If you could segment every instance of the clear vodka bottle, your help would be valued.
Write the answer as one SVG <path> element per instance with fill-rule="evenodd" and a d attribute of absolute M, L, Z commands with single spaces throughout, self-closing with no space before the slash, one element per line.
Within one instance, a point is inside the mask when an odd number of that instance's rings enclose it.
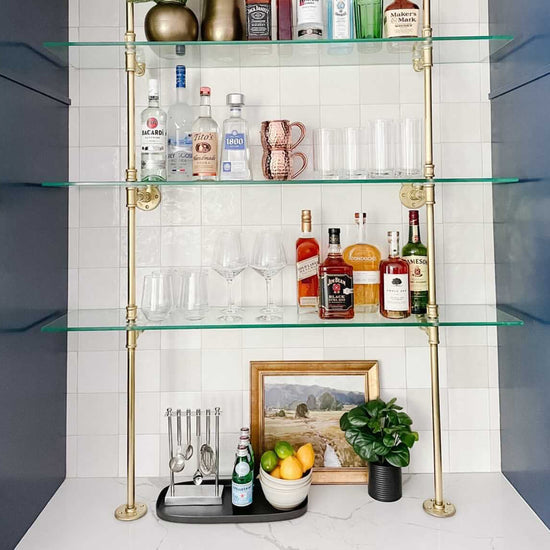
<path fill-rule="evenodd" d="M 161 109 L 159 105 L 159 89 L 158 80 L 152 78 L 149 82 L 148 107 L 141 113 L 141 181 L 166 181 L 167 146 L 166 126 L 167 118 L 166 112 Z"/>
<path fill-rule="evenodd" d="M 195 121 L 193 125 L 193 179 L 197 181 L 216 181 L 218 178 L 219 166 L 219 135 L 220 131 L 218 125 L 211 115 L 211 108 L 210 101 L 211 89 L 208 87 L 201 87 L 200 92 L 201 99 L 199 116 Z"/>
<path fill-rule="evenodd" d="M 168 112 L 168 179 L 171 181 L 188 181 L 192 179 L 192 127 L 194 118 L 192 109 L 187 102 L 186 77 L 186 68 L 183 64 L 176 67 L 176 86 L 177 100 L 175 104 L 171 106 Z"/>
<path fill-rule="evenodd" d="M 241 115 L 244 104 L 244 95 L 240 93 L 227 94 L 227 104 L 230 108 L 230 118 L 226 119 L 223 124 L 222 139 L 222 151 L 220 180 L 251 180 L 249 138 L 247 122 L 243 119 Z"/>

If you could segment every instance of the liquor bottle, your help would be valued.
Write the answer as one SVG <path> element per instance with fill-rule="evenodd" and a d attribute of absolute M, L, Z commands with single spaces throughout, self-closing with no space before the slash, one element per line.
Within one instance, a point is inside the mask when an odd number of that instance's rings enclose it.
<path fill-rule="evenodd" d="M 428 255 L 426 246 L 421 242 L 419 226 L 419 213 L 416 209 L 409 211 L 409 241 L 403 248 L 402 255 L 403 259 L 409 263 L 410 277 L 411 313 L 421 315 L 426 314 L 428 301 Z"/>
<path fill-rule="evenodd" d="M 292 40 L 292 0 L 277 0 L 277 34 L 278 40 Z"/>
<path fill-rule="evenodd" d="M 251 180 L 249 138 L 247 122 L 243 119 L 241 115 L 244 102 L 244 95 L 240 93 L 227 94 L 227 104 L 230 108 L 230 117 L 224 121 L 222 134 L 223 138 L 222 145 L 221 167 L 220 180 Z"/>
<path fill-rule="evenodd" d="M 328 0 L 328 38 L 335 40 L 343 40 L 353 38 L 353 19 L 352 0 Z"/>
<path fill-rule="evenodd" d="M 373 313 L 378 311 L 379 298 L 380 269 L 381 254 L 377 247 L 367 243 L 366 236 L 366 213 L 355 213 L 355 222 L 358 228 L 358 238 L 357 243 L 350 246 L 345 249 L 343 255 L 344 261 L 353 267 L 354 293 L 354 307 L 355 311 L 362 312 Z"/>
<path fill-rule="evenodd" d="M 420 10 L 418 5 L 408 0 L 394 0 L 391 4 L 387 6 L 384 12 L 384 35 L 386 38 L 419 37 L 420 15 Z"/>
<path fill-rule="evenodd" d="M 320 288 L 319 315 L 321 319 L 352 319 L 354 315 L 353 274 L 353 268 L 344 261 L 341 251 L 340 240 L 340 228 L 329 228 L 329 245 L 327 258 L 319 267 Z"/>
<path fill-rule="evenodd" d="M 239 445 L 237 451 L 237 455 L 234 466 L 232 476 L 232 505 L 242 508 L 252 504 L 253 494 L 253 471 L 248 457 L 249 453 L 248 449 L 246 445 Z"/>
<path fill-rule="evenodd" d="M 166 154 L 167 145 L 166 138 L 166 128 L 167 114 L 159 107 L 159 85 L 157 79 L 150 79 L 148 89 L 148 107 L 141 113 L 141 181 L 166 181 L 166 163 L 167 159 Z"/>
<path fill-rule="evenodd" d="M 296 28 L 297 38 L 309 40 L 314 39 L 322 39 L 324 34 L 323 11 L 323 0 L 297 0 L 296 5 Z"/>
<path fill-rule="evenodd" d="M 247 40 L 271 40 L 271 0 L 246 0 L 246 18 Z"/>
<path fill-rule="evenodd" d="M 176 84 L 177 102 L 168 110 L 168 179 L 171 181 L 188 181 L 192 179 L 192 136 L 193 112 L 186 99 L 186 68 L 183 64 L 176 67 Z"/>
<path fill-rule="evenodd" d="M 301 217 L 301 234 L 296 243 L 296 266 L 297 288 L 297 301 L 299 313 L 315 312 L 318 310 L 319 292 L 319 255 L 320 251 L 318 242 L 313 236 L 311 229 L 312 222 L 310 210 L 302 210 Z"/>
<path fill-rule="evenodd" d="M 354 0 L 355 24 L 355 37 L 362 39 L 382 38 L 382 0 Z"/>
<path fill-rule="evenodd" d="M 380 313 L 385 317 L 392 319 L 402 319 L 410 317 L 409 265 L 406 261 L 400 258 L 399 235 L 398 231 L 388 231 L 389 255 L 388 259 L 384 260 L 380 263 Z"/>
<path fill-rule="evenodd" d="M 199 117 L 195 121 L 193 125 L 193 179 L 199 181 L 216 181 L 218 176 L 219 164 L 219 155 L 218 151 L 219 135 L 219 127 L 215 120 L 211 117 L 211 108 L 210 101 L 211 89 L 208 87 L 200 87 L 200 94 L 201 101 Z"/>

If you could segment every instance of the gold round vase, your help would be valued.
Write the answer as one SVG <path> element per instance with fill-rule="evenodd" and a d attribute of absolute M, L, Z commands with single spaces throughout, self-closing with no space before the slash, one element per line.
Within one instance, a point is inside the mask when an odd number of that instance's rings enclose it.
<path fill-rule="evenodd" d="M 144 24 L 147 40 L 152 41 L 197 41 L 199 32 L 199 24 L 197 18 L 191 9 L 185 6 L 185 2 L 173 0 L 157 0 L 157 4 L 149 10 L 146 15 Z"/>
<path fill-rule="evenodd" d="M 204 11 L 202 25 L 202 40 L 207 41 L 227 41 L 242 40 L 243 36 L 243 29 L 238 0 L 204 0 Z"/>

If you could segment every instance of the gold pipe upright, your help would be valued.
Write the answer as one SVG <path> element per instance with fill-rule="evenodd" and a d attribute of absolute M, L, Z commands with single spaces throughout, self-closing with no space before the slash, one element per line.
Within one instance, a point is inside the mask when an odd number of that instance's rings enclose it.
<path fill-rule="evenodd" d="M 127 282 L 128 299 L 126 311 L 127 326 L 126 337 L 127 361 L 127 502 L 115 509 L 115 518 L 122 521 L 132 521 L 143 517 L 147 512 L 147 505 L 135 502 L 135 379 L 136 353 L 138 332 L 132 328 L 137 318 L 136 291 L 136 221 L 137 189 L 134 185 L 137 181 L 135 146 L 135 86 L 136 60 L 134 22 L 134 4 L 126 1 L 126 24 L 127 30 L 125 35 L 126 49 L 125 53 L 126 61 L 127 87 L 127 127 L 128 131 L 127 148 L 127 160 L 126 181 L 129 185 L 126 190 L 126 201 L 128 220 L 128 276 Z"/>
<path fill-rule="evenodd" d="M 433 180 L 435 176 L 435 170 L 433 154 L 433 95 L 432 91 L 433 83 L 433 56 L 430 0 L 424 0 L 422 37 L 426 39 L 427 43 L 423 45 L 422 63 L 424 76 L 425 123 L 425 168 L 424 175 L 428 182 L 425 186 L 426 190 L 426 204 L 428 263 L 429 297 L 427 309 L 427 316 L 430 321 L 436 321 L 439 315 L 436 292 L 435 230 L 435 184 Z M 423 508 L 428 514 L 438 517 L 452 517 L 456 511 L 454 505 L 443 500 L 443 492 L 440 405 L 439 378 L 439 326 L 432 326 L 427 329 L 429 339 L 431 376 L 434 477 L 435 498 L 424 501 Z"/>

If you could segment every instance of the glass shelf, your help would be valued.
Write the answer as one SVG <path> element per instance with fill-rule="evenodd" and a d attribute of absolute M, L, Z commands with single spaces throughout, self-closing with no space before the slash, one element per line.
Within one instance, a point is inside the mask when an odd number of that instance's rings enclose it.
<path fill-rule="evenodd" d="M 225 322 L 218 320 L 222 308 L 210 308 L 205 319 L 198 321 L 187 321 L 178 313 L 172 314 L 166 321 L 155 323 L 147 321 L 140 315 L 137 323 L 130 329 L 139 331 L 166 330 L 222 329 L 301 328 L 345 327 L 427 327 L 437 325 L 442 327 L 453 326 L 522 326 L 524 321 L 493 306 L 479 305 L 460 305 L 456 306 L 440 306 L 440 320 L 435 323 L 429 321 L 424 317 L 412 316 L 404 320 L 389 320 L 378 314 L 357 314 L 353 320 L 320 320 L 316 314 L 298 315 L 296 307 L 283 307 L 282 312 L 282 320 L 270 322 L 257 321 L 257 317 L 260 313 L 260 307 L 243 307 L 243 320 L 239 322 Z M 125 319 L 125 309 L 112 309 L 110 310 L 81 310 L 71 311 L 41 328 L 45 332 L 82 332 L 105 331 L 124 331 L 128 329 Z"/>
<path fill-rule="evenodd" d="M 428 183 L 428 179 L 399 179 L 387 178 L 383 179 L 330 179 L 326 180 L 320 179 L 276 180 L 219 181 L 215 182 L 181 181 L 139 182 L 131 184 L 140 187 L 148 185 L 163 186 L 189 186 L 198 187 L 236 185 L 328 185 L 351 184 L 361 185 L 366 184 L 404 184 L 408 183 L 423 184 Z M 520 179 L 514 178 L 437 178 L 432 181 L 441 184 L 464 184 L 481 183 L 510 184 L 519 183 Z M 125 187 L 129 185 L 127 182 L 96 181 L 98 182 L 43 182 L 41 186 L 48 187 Z"/>
<path fill-rule="evenodd" d="M 138 61 L 145 62 L 148 68 L 173 67 L 176 62 L 192 67 L 263 67 L 268 66 L 281 67 L 375 65 L 411 64 L 414 56 L 418 57 L 424 45 L 429 44 L 429 40 L 422 38 L 397 38 L 393 39 L 311 40 L 290 41 L 178 42 L 134 42 L 129 44 L 137 47 Z M 120 69 L 124 67 L 124 52 L 127 42 L 47 42 L 43 45 L 54 53 L 64 64 L 83 69 Z M 506 35 L 489 36 L 439 36 L 432 39 L 434 50 L 434 64 L 484 62 L 489 60 L 492 55 L 512 41 L 514 37 Z"/>

